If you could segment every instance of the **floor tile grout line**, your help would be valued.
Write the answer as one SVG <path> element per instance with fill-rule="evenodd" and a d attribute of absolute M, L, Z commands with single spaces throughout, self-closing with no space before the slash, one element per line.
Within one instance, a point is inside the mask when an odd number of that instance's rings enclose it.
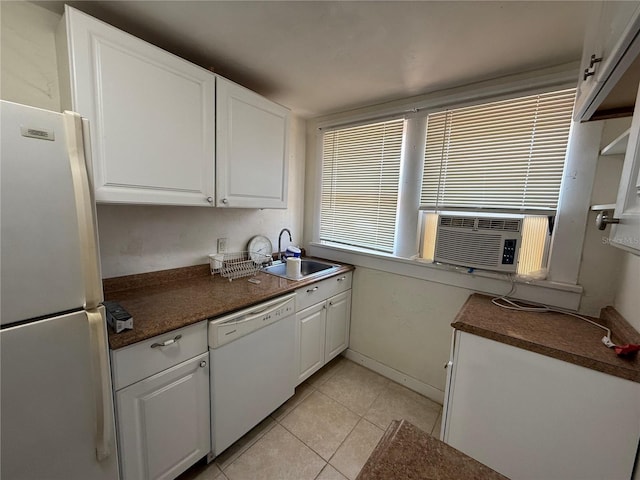
<path fill-rule="evenodd" d="M 211 463 L 216 463 L 216 464 L 222 473 L 240 458 L 268 433 L 279 423 L 273 419 L 274 420 L 273 424 L 269 426 L 266 430 L 262 432 L 245 447 L 247 448 L 242 449 L 238 455 L 223 468 L 221 464 L 217 463 L 216 459 Z"/>
<path fill-rule="evenodd" d="M 316 391 L 318 391 L 315 387 L 310 387 L 312 391 L 310 392 L 306 395 L 287 412 L 281 419 L 282 420 L 283 420 L 287 417 L 295 410 L 310 396 Z M 278 423 L 280 423 L 280 421 L 271 414 L 270 416 Z"/>
<path fill-rule="evenodd" d="M 314 480 L 319 476 L 324 469 L 329 463 L 328 460 L 325 460 L 320 453 L 315 450 L 302 439 L 298 437 L 295 433 L 291 431 L 284 425 L 277 420 L 275 421 L 284 429 L 304 445 L 308 448 L 320 458 L 325 464 L 318 474 L 314 478 Z M 299 403 L 286 415 L 281 419 L 283 420 L 305 400 L 312 394 L 310 394 L 303 400 Z"/>
<path fill-rule="evenodd" d="M 279 425 L 283 428 L 289 433 L 293 436 L 305 446 L 311 450 L 314 453 L 323 461 L 327 464 L 328 464 L 328 460 L 325 460 L 323 456 L 312 447 L 305 442 L 304 440 L 299 437 L 293 432 L 283 425 Z"/>
<path fill-rule="evenodd" d="M 366 422 L 373 426 L 373 427 L 378 429 L 382 431 L 383 435 L 385 431 L 372 422 L 368 421 L 363 415 L 360 419 L 345 438 L 340 445 L 332 455 L 327 463 L 333 467 L 337 471 L 346 478 L 349 479 L 349 477 L 336 466 L 330 463 L 338 451 L 347 440 L 351 434 L 360 423 L 362 421 Z"/>
<path fill-rule="evenodd" d="M 332 367 L 334 371 L 321 382 L 317 384 L 317 386 L 313 384 L 311 384 L 313 387 L 317 389 L 317 387 L 322 385 L 326 383 L 338 373 L 344 366 L 345 362 L 350 361 L 345 358 L 347 357 L 341 357 L 343 358 Z M 314 373 L 314 375 L 318 373 L 323 369 L 321 367 L 321 369 Z M 313 375 L 306 380 L 307 382 Z"/>
<path fill-rule="evenodd" d="M 349 411 L 362 418 L 364 418 L 371 408 L 380 395 L 382 394 L 384 389 L 386 388 L 386 383 L 385 385 L 376 396 L 372 402 L 367 408 L 366 412 L 362 415 L 356 412 L 346 405 L 339 400 L 335 398 L 327 393 L 320 391 L 322 390 L 316 390 L 320 393 L 338 403 L 349 410 Z"/>
<path fill-rule="evenodd" d="M 324 461 L 329 464 L 330 460 L 348 437 L 353 431 L 360 421 L 364 419 L 364 417 L 357 414 L 346 407 L 336 400 L 333 399 L 329 396 L 319 391 L 316 392 L 326 397 L 342 406 L 358 417 L 358 420 L 340 443 L 339 445 L 329 458 L 329 460 L 325 460 L 323 456 L 312 447 L 306 443 L 303 439 L 299 438 L 295 433 L 291 431 L 284 425 L 278 422 L 285 430 L 293 435 L 297 439 L 319 456 Z M 302 402 L 299 403 L 292 411 L 298 408 Z M 306 400 L 310 395 L 305 398 Z M 283 419 L 287 417 L 283 417 Z"/>

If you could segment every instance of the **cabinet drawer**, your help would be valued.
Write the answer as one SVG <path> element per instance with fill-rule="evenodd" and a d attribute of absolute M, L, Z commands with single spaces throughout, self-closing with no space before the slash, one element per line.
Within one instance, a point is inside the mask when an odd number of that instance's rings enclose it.
<path fill-rule="evenodd" d="M 114 391 L 118 390 L 198 355 L 208 351 L 207 342 L 207 321 L 202 322 L 169 332 L 152 338 L 111 352 Z M 161 346 L 164 342 L 175 340 L 165 346 Z"/>
<path fill-rule="evenodd" d="M 301 288 L 296 291 L 296 311 L 300 311 L 310 306 L 327 299 L 337 294 L 350 289 L 352 282 L 352 271 L 347 273 L 338 275 Z"/>

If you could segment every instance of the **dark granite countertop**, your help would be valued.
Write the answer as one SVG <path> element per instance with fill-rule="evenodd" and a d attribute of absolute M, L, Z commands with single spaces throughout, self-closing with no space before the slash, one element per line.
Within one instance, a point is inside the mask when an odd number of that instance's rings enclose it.
<path fill-rule="evenodd" d="M 133 316 L 134 329 L 115 334 L 109 327 L 109 345 L 111 349 L 117 349 L 210 318 L 226 314 L 293 291 L 306 285 L 353 270 L 354 266 L 344 265 L 338 270 L 330 274 L 299 281 L 291 280 L 260 272 L 255 277 L 241 278 L 231 281 L 218 275 L 210 276 L 209 264 L 108 279 L 103 280 L 105 299 L 117 301 Z M 260 279 L 260 284 L 249 283 L 248 278 Z"/>
<path fill-rule="evenodd" d="M 638 355 L 627 357 L 618 357 L 614 350 L 607 347 L 600 341 L 605 334 L 604 330 L 571 316 L 553 312 L 543 313 L 522 312 L 504 309 L 492 304 L 491 297 L 479 294 L 472 294 L 461 309 L 452 325 L 455 329 L 470 333 L 595 370 L 640 383 L 640 361 Z M 611 307 L 602 310 L 601 319 L 586 317 L 611 329 L 613 342 L 619 344 L 640 343 L 640 334 Z"/>
<path fill-rule="evenodd" d="M 393 480 L 411 479 L 438 480 L 451 479 L 503 480 L 508 478 L 452 447 L 424 432 L 405 420 L 395 420 L 389 427 L 355 480 Z"/>

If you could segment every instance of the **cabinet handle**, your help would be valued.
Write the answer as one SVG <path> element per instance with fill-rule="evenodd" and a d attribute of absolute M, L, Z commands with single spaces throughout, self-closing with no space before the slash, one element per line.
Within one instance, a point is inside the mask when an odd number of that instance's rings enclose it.
<path fill-rule="evenodd" d="M 595 64 L 600 62 L 602 61 L 602 57 L 596 58 L 596 54 L 592 54 L 590 58 L 590 61 L 589 68 L 593 68 Z"/>
<path fill-rule="evenodd" d="M 334 304 L 331 300 L 329 303 L 329 306 L 333 306 Z"/>
<path fill-rule="evenodd" d="M 620 220 L 612 217 L 610 210 L 605 210 L 597 214 L 596 221 L 596 225 L 599 230 L 605 230 L 606 226 L 610 224 L 619 224 Z"/>
<path fill-rule="evenodd" d="M 448 362 L 444 365 L 444 369 L 447 369 L 453 365 L 454 364 L 450 361 Z"/>
<path fill-rule="evenodd" d="M 208 199 L 206 199 L 208 203 L 212 204 L 213 203 L 213 199 L 210 195 L 209 197 L 206 198 Z"/>
<path fill-rule="evenodd" d="M 594 69 L 595 64 L 600 62 L 602 61 L 602 57 L 597 58 L 595 54 L 591 54 L 590 60 L 589 67 L 584 70 L 583 80 L 585 80 L 586 81 L 588 77 L 595 75 L 595 67 Z"/>
<path fill-rule="evenodd" d="M 307 289 L 306 291 L 307 293 L 311 293 L 318 290 L 318 287 L 317 286 L 311 289 Z"/>
<path fill-rule="evenodd" d="M 228 204 L 228 199 L 226 198 L 222 198 L 224 199 L 221 199 L 222 204 L 226 204 L 224 205 Z"/>
<path fill-rule="evenodd" d="M 206 367 L 207 363 L 205 360 L 202 360 L 199 365 L 202 368 Z"/>
<path fill-rule="evenodd" d="M 341 276 L 343 277 L 337 278 L 338 283 L 339 282 L 346 280 L 346 276 Z"/>
<path fill-rule="evenodd" d="M 174 343 L 175 343 L 182 338 L 182 334 L 178 334 L 172 339 L 170 339 L 160 343 L 153 343 L 150 348 L 155 348 L 168 346 Z"/>

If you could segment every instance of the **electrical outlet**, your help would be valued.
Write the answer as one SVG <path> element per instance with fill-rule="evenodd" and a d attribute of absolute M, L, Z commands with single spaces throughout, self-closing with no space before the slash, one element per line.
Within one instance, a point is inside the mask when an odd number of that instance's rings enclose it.
<path fill-rule="evenodd" d="M 226 253 L 227 251 L 227 243 L 228 239 L 226 238 L 218 238 L 217 241 L 217 252 L 220 253 Z"/>

